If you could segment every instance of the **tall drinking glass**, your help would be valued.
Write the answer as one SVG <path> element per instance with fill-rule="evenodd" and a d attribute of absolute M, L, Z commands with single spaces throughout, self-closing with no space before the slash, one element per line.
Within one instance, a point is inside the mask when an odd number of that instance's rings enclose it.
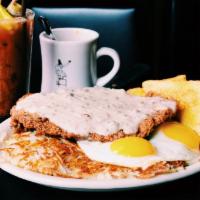
<path fill-rule="evenodd" d="M 11 107 L 15 104 L 16 100 L 24 94 L 29 92 L 30 81 L 31 63 L 32 40 L 33 34 L 34 13 L 31 10 L 27 9 L 26 13 L 26 17 L 17 17 L 10 19 L 4 19 L 0 20 L 0 119 L 4 118 L 9 116 L 9 112 Z"/>

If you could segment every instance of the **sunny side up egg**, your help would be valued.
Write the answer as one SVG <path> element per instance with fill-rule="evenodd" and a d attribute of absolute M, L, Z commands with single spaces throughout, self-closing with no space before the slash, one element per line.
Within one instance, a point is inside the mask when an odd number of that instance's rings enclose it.
<path fill-rule="evenodd" d="M 181 160 L 186 162 L 191 163 L 200 156 L 199 148 L 200 144 L 200 136 L 195 132 L 189 128 L 177 122 L 169 122 L 160 126 L 155 132 L 149 140 L 133 136 L 119 139 L 112 142 L 108 142 L 104 143 L 91 141 L 79 141 L 78 144 L 85 154 L 92 160 L 121 166 L 130 167 L 140 167 L 144 169 L 158 162 L 163 161 L 174 161 Z"/>

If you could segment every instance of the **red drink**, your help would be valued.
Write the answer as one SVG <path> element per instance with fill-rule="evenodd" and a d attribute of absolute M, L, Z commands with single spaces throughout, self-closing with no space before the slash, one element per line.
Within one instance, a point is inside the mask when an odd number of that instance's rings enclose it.
<path fill-rule="evenodd" d="M 29 84 L 30 72 L 30 60 L 32 41 L 33 29 L 33 25 L 34 15 L 32 11 L 28 10 L 26 18 L 20 17 L 15 18 L 11 19 L 6 19 L 0 20 L 0 117 L 5 117 L 9 115 L 10 108 L 13 106 L 18 98 L 27 92 L 27 84 Z"/>

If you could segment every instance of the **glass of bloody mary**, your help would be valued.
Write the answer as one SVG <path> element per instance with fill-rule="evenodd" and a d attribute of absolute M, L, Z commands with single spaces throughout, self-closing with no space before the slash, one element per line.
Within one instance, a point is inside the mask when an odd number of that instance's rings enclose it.
<path fill-rule="evenodd" d="M 15 104 L 16 100 L 24 94 L 29 92 L 30 78 L 31 64 L 31 54 L 33 31 L 34 14 L 31 10 L 27 9 L 25 17 L 15 17 L 7 19 L 0 19 L 0 118 L 4 118 L 9 116 L 10 108 Z"/>

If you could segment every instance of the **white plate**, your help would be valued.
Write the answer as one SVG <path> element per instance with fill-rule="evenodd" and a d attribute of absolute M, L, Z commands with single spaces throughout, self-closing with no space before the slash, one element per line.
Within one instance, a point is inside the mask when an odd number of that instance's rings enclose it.
<path fill-rule="evenodd" d="M 5 171 L 13 175 L 28 181 L 32 182 L 51 187 L 55 187 L 60 189 L 75 190 L 83 191 L 112 190 L 127 189 L 131 189 L 158 184 L 170 181 L 175 180 L 200 172 L 200 161 L 190 166 L 186 167 L 186 169 L 175 173 L 163 175 L 158 176 L 154 178 L 142 180 L 140 179 L 131 179 L 109 180 L 83 180 L 67 178 L 54 177 L 46 175 L 44 175 L 34 172 L 19 168 L 8 163 L 0 159 L 0 168 Z M 0 142 L 9 135 L 10 131 L 9 123 L 9 119 L 0 124 Z"/>

